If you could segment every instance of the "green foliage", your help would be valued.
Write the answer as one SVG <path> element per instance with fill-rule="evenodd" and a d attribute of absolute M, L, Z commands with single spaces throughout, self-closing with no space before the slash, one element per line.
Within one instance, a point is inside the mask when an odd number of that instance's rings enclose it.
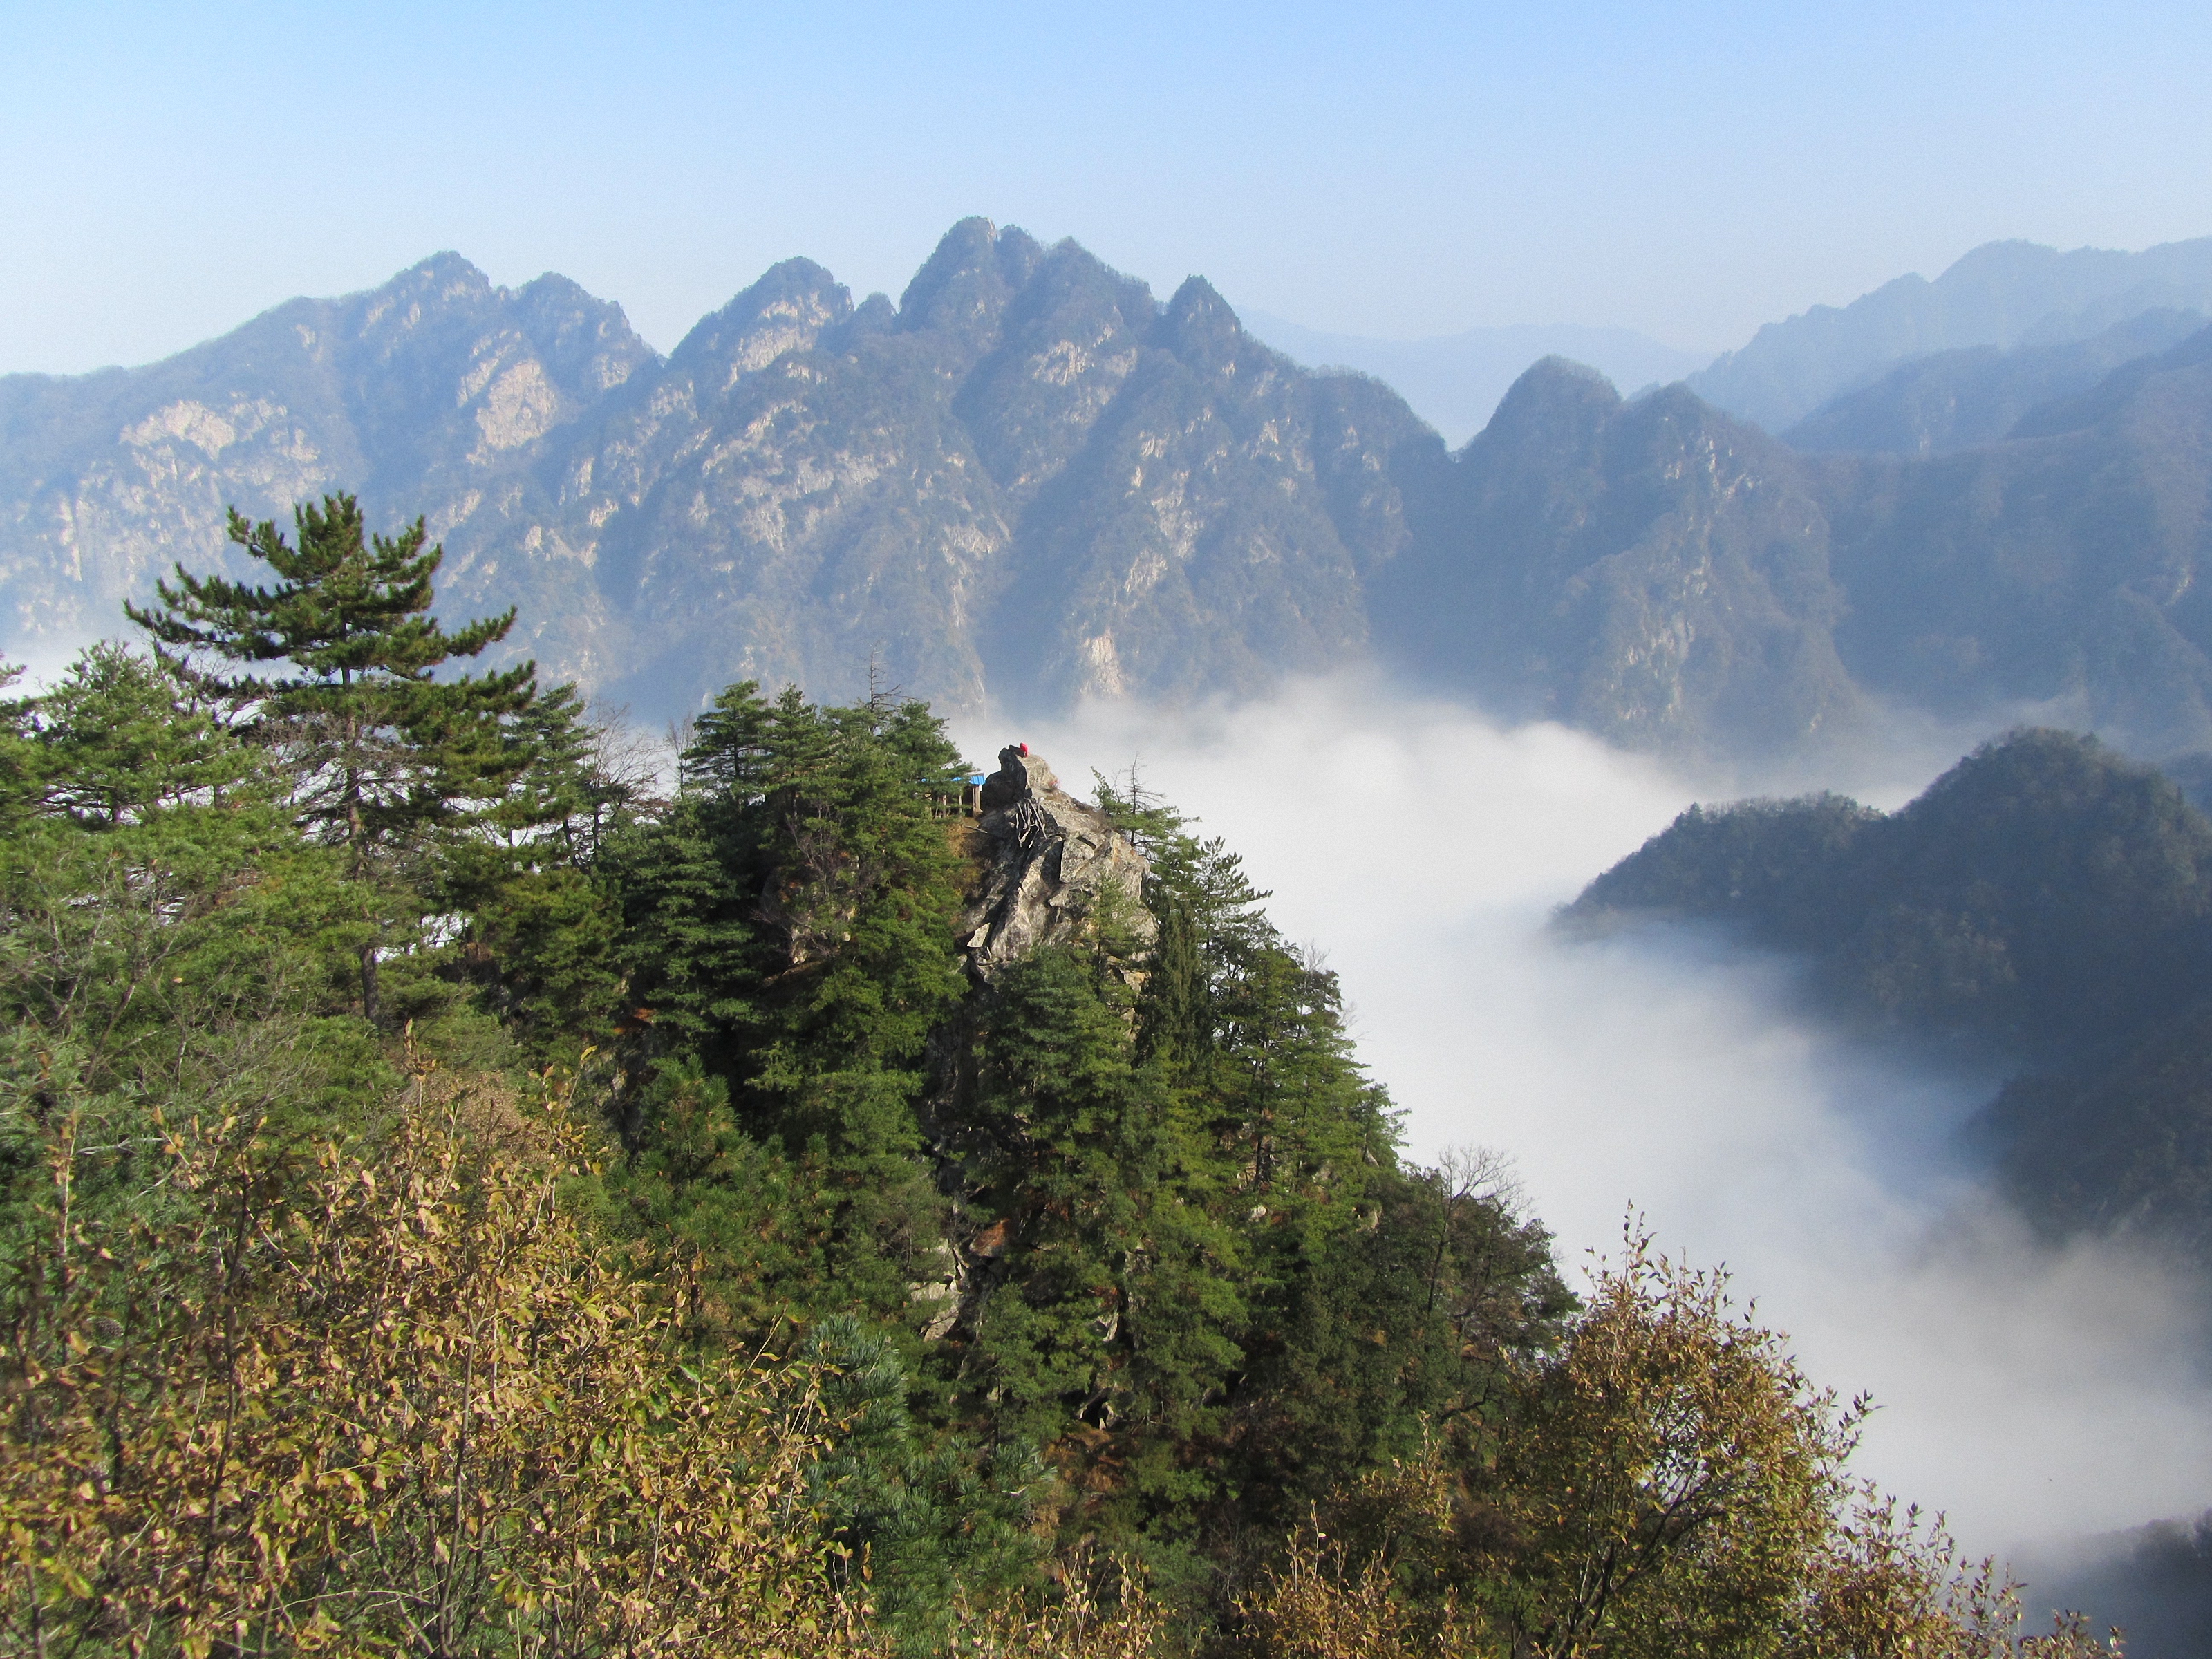
<path fill-rule="evenodd" d="M 1069 1490 L 1060 1524 L 1140 1546 L 1170 1580 L 1197 1583 L 1206 1559 L 1232 1557 L 1351 1474 L 1420 1441 L 1431 1420 L 1486 1423 L 1490 1383 L 1506 1351 L 1541 1342 L 1566 1305 L 1541 1231 L 1516 1218 L 1503 1190 L 1400 1167 L 1393 1111 L 1352 1059 L 1334 978 L 1285 946 L 1235 855 L 1158 801 L 1101 784 L 1101 799 L 1152 861 L 1146 901 L 1159 927 L 1158 947 L 1133 977 L 1109 940 L 1036 948 L 972 998 L 949 1092 L 932 1108 L 939 1164 L 956 1170 L 961 1262 L 941 1350 L 954 1424 L 1044 1446 Z"/>
<path fill-rule="evenodd" d="M 0 1202 L 12 1232 L 24 1195 L 46 1177 L 34 1149 L 67 1141 L 74 1200 L 87 1215 L 142 1200 L 145 1164 L 167 1119 L 201 1111 L 251 1118 L 294 1142 L 343 1119 L 391 1076 L 370 1034 L 349 1015 L 346 972 L 380 920 L 374 901 L 346 879 L 340 854 L 301 837 L 276 799 L 282 783 L 208 711 L 173 665 L 105 644 L 88 651 L 46 694 L 25 706 L 14 739 L 33 752 L 22 775 L 36 778 L 24 817 L 0 842 L 0 1134 L 7 1172 Z"/>
<path fill-rule="evenodd" d="M 953 1633 L 963 1598 L 995 1603 L 1038 1587 L 1048 1550 L 1033 1522 L 1052 1476 L 1031 1448 L 1018 1441 L 1000 1441 L 995 1447 L 931 1437 L 909 1411 L 910 1374 L 890 1337 L 849 1314 L 827 1319 L 811 1333 L 799 1357 L 822 1375 L 821 1407 L 836 1431 L 830 1447 L 809 1467 L 808 1482 L 833 1536 L 847 1549 L 849 1575 L 873 1585 L 875 1609 L 908 1651 L 937 1652 Z"/>
<path fill-rule="evenodd" d="M 421 884 L 425 838 L 472 828 L 504 806 L 510 828 L 516 799 L 510 793 L 536 758 L 529 732 L 517 722 L 537 701 L 534 665 L 441 681 L 435 672 L 453 658 L 476 656 L 506 635 L 514 613 L 476 622 L 449 635 L 428 611 L 442 549 L 429 547 L 421 520 L 396 538 L 368 534 L 356 498 L 341 494 L 296 509 L 296 547 L 269 521 L 252 526 L 233 510 L 230 537 L 281 579 L 269 588 L 185 571 L 157 586 L 159 605 L 143 610 L 126 603 L 125 612 L 161 643 L 192 656 L 244 665 L 283 662 L 289 673 L 207 672 L 204 685 L 250 720 L 255 740 L 281 751 L 291 807 L 312 833 L 346 848 L 353 876 Z M 378 963 L 387 942 L 372 938 L 360 951 L 363 1013 L 380 1017 Z"/>
<path fill-rule="evenodd" d="M 476 622 L 449 635 L 428 611 L 442 549 L 429 547 L 421 520 L 395 538 L 368 534 L 357 499 L 341 494 L 296 509 L 296 548 L 269 521 L 253 526 L 233 511 L 230 538 L 281 578 L 272 588 L 175 569 L 176 584 L 158 583 L 159 605 L 125 612 L 167 647 L 243 665 L 281 661 L 289 673 L 210 673 L 210 689 L 240 707 L 252 706 L 269 732 L 299 744 L 295 803 L 305 823 L 341 842 L 358 858 L 382 844 L 468 817 L 474 805 L 501 795 L 529 767 L 533 750 L 513 720 L 536 700 L 534 665 L 441 682 L 434 673 L 451 659 L 473 657 L 506 636 L 514 613 Z"/>
<path fill-rule="evenodd" d="M 1057 1445 L 1079 1489 L 1106 1498 L 1120 1527 L 1134 1531 L 1151 1508 L 1181 1505 L 1207 1483 L 1184 1468 L 1179 1452 L 1217 1425 L 1222 1388 L 1243 1356 L 1237 1340 L 1246 1322 L 1243 1249 L 1206 1203 L 1207 1170 L 1192 1166 L 1162 1068 L 1137 1064 L 1125 1001 L 1096 960 L 1065 946 L 1043 948 L 1011 966 L 978 1012 L 973 1039 L 973 1091 L 957 1109 L 963 1206 L 988 1288 L 969 1328 L 957 1333 L 956 1387 L 970 1413 L 987 1409 L 997 1431 Z"/>
<path fill-rule="evenodd" d="M 141 820 L 150 811 L 188 803 L 216 804 L 245 787 L 264 797 L 269 792 L 266 770 L 173 660 L 164 656 L 143 656 L 115 642 L 101 642 L 83 652 L 60 681 L 35 703 L 37 771 L 46 781 L 44 805 L 88 827 L 110 827 Z"/>
<path fill-rule="evenodd" d="M 1183 1635 L 1373 1655 L 1510 1640 L 1528 1652 L 1741 1651 L 1757 1619 L 1803 1613 L 1835 1563 L 1834 1426 L 1765 1338 L 1736 1334 L 1703 1282 L 1638 1268 L 1580 1312 L 1495 1161 L 1404 1162 L 1392 1104 L 1357 1063 L 1335 976 L 1281 939 L 1237 856 L 1134 785 L 1100 798 L 1150 859 L 1145 891 L 1009 963 L 971 973 L 957 942 L 977 828 L 939 816 L 962 769 L 927 708 L 884 696 L 842 708 L 732 685 L 692 728 L 671 800 L 617 730 L 526 674 L 439 682 L 441 654 L 483 648 L 505 618 L 447 636 L 426 617 L 436 557 L 416 532 L 364 544 L 355 505 L 302 510 L 296 551 L 265 525 L 248 538 L 285 579 L 274 591 L 182 577 L 149 627 L 256 672 L 225 680 L 167 656 L 97 647 L 45 695 L 0 708 L 0 1308 L 9 1323 L 0 1505 L 17 1629 L 210 1653 L 223 1643 L 630 1653 L 786 1641 L 822 1650 L 1140 1655 L 1176 1608 Z M 1282 1542 L 1312 1514 L 1357 1515 L 1391 1504 L 1420 1551 L 1337 1560 L 1357 1595 Z M 2097 902 L 2170 905 L 2188 869 L 2120 848 L 2097 853 Z M 1860 854 L 1892 822 L 1828 802 L 1792 843 Z M 1788 859 L 1732 823 L 1728 879 L 1782 893 Z M 1650 1535 L 1664 1558 L 1579 1612 L 1596 1562 Z M 1650 1514 L 1654 1479 L 1695 1474 L 1692 1520 Z M 2028 961 L 2033 921 L 1988 900 L 1983 914 Z M 1151 1575 L 1097 1570 L 1096 1544 Z M 1275 1613 L 1233 1592 L 1273 1582 Z"/>
<path fill-rule="evenodd" d="M 940 1239 L 939 1204 L 923 1161 L 916 1113 L 927 1039 L 961 998 L 964 981 L 951 936 L 959 899 L 958 867 L 932 804 L 952 791 L 957 755 L 927 711 L 915 704 L 817 708 L 792 689 L 770 703 L 748 682 L 726 690 L 702 717 L 684 756 L 683 789 L 665 817 L 611 843 L 607 863 L 622 898 L 630 995 L 640 1030 L 628 1061 L 644 1085 L 622 1109 L 635 1168 L 652 1170 L 666 1134 L 688 1141 L 713 1120 L 712 1139 L 744 1170 L 770 1158 L 781 1173 L 766 1189 L 787 1194 L 775 1220 L 754 1221 L 751 1198 L 719 1194 L 715 1179 L 670 1188 L 665 1202 L 700 1212 L 677 1229 L 714 1263 L 775 1262 L 776 1292 L 799 1310 L 860 1307 L 887 1316 L 906 1302 L 908 1284 Z M 667 1118 L 666 1103 L 707 1088 L 719 1092 L 695 1115 Z M 744 1229 L 702 1237 L 699 1223 L 727 1210 L 750 1218 Z M 667 1070 L 690 1056 L 701 1071 Z M 776 1247 L 761 1255 L 763 1228 Z"/>
<path fill-rule="evenodd" d="M 1493 1158 L 1453 1152 L 1437 1169 L 1384 1169 L 1371 1177 L 1360 1226 L 1313 1255 L 1308 1272 L 1285 1298 L 1282 1316 L 1253 1355 L 1247 1422 L 1237 1443 L 1249 1471 L 1245 1491 L 1272 1495 L 1261 1511 L 1285 1528 L 1359 1471 L 1417 1456 L 1431 1439 L 1473 1461 L 1494 1455 L 1511 1406 L 1504 1374 L 1512 1363 L 1553 1346 L 1576 1304 L 1553 1269 L 1548 1234 L 1520 1214 L 1514 1189 Z"/>

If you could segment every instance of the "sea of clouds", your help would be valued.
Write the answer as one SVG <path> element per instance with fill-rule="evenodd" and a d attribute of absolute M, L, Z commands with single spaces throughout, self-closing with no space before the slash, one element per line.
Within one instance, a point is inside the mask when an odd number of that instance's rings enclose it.
<path fill-rule="evenodd" d="M 2063 1559 L 2066 1541 L 2212 1505 L 2212 1404 L 2201 1294 L 2148 1261 L 2108 1244 L 2043 1247 L 1985 1188 L 1955 1132 L 1993 1091 L 1993 1076 L 1944 1073 L 1828 1030 L 1796 997 L 1793 964 L 1683 929 L 1642 929 L 1579 942 L 1547 929 L 1551 912 L 1692 802 L 1827 787 L 1894 808 L 1955 760 L 1974 734 L 1942 732 L 1786 777 L 1692 776 L 1553 725 L 1505 729 L 1452 706 L 1408 700 L 1362 680 L 1304 684 L 1267 704 L 1170 714 L 1124 706 L 1094 708 L 1058 723 L 978 722 L 957 733 L 984 764 L 1010 737 L 1029 740 L 1080 794 L 1093 768 L 1120 779 L 1127 769 L 1243 854 L 1285 933 L 1318 950 L 1342 976 L 1363 1057 L 1403 1109 L 1409 1154 L 1425 1160 L 1455 1145 L 1504 1152 L 1570 1269 L 1619 1244 L 1626 1216 L 1640 1214 L 1668 1251 L 1733 1272 L 1735 1287 L 1823 1385 L 1875 1399 L 1856 1468 L 1949 1522 L 1970 1553 Z"/>

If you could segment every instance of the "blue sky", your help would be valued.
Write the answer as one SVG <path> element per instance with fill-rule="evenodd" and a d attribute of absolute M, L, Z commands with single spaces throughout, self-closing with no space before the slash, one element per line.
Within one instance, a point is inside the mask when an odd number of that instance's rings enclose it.
<path fill-rule="evenodd" d="M 1733 347 L 1762 321 L 1860 291 L 1999 236 L 2128 248 L 2212 233 L 2212 7 L 2068 4 L 1248 4 L 711 6 L 686 4 L 27 4 L 0 0 L 0 368 L 70 372 L 175 351 L 293 295 L 362 289 L 436 249 L 455 247 L 507 283 L 557 269 L 623 306 L 660 348 L 779 258 L 809 254 L 855 289 L 897 290 L 951 222 L 973 212 L 1084 244 L 1164 291 L 1196 270 L 1237 301 L 1322 329 L 1403 338 L 1510 321 L 1622 324 L 1686 347 Z"/>

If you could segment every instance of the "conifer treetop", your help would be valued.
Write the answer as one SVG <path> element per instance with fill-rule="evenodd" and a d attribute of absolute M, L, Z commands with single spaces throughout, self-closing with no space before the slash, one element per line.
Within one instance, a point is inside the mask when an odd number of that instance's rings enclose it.
<path fill-rule="evenodd" d="M 270 520 L 252 525 L 234 508 L 228 515 L 228 538 L 270 568 L 281 580 L 268 587 L 175 568 L 175 580 L 157 583 L 158 606 L 125 605 L 130 617 L 165 645 L 194 653 L 209 653 L 237 663 L 290 662 L 297 672 L 288 678 L 247 674 L 209 678 L 213 687 L 235 696 L 294 698 L 327 687 L 350 687 L 362 680 L 428 682 L 439 665 L 456 657 L 473 657 L 506 637 L 516 616 L 514 609 L 447 633 L 428 611 L 443 548 L 428 541 L 421 516 L 395 537 L 368 533 L 357 497 L 343 492 L 295 507 L 296 546 Z M 535 676 L 531 664 L 489 678 L 520 684 Z"/>

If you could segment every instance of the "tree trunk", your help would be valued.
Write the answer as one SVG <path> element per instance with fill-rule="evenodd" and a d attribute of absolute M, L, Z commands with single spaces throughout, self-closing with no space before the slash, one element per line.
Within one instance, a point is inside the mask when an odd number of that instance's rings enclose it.
<path fill-rule="evenodd" d="M 380 1012 L 379 1001 L 378 968 L 380 953 L 376 945 L 372 943 L 362 947 L 360 955 L 362 1008 L 364 1018 L 372 1024 L 377 1023 Z"/>

